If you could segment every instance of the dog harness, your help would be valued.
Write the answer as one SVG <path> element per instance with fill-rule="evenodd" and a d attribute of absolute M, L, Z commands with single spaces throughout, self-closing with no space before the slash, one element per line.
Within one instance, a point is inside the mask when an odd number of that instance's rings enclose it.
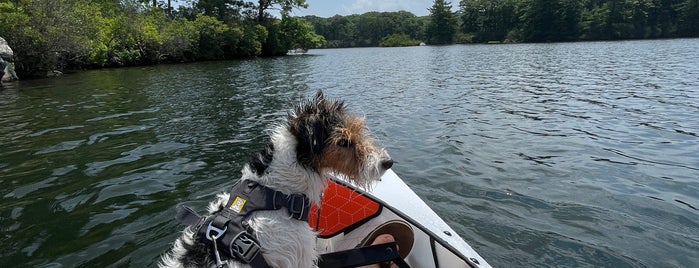
<path fill-rule="evenodd" d="M 178 211 L 177 219 L 181 222 L 194 228 L 196 240 L 212 247 L 216 258 L 217 267 L 223 267 L 224 263 L 222 257 L 244 263 L 256 268 L 265 268 L 269 266 L 264 259 L 260 251 L 261 247 L 257 240 L 254 232 L 245 221 L 251 212 L 265 210 L 275 210 L 286 208 L 291 218 L 302 221 L 307 221 L 310 203 L 308 198 L 302 194 L 285 194 L 251 181 L 238 181 L 231 189 L 229 199 L 224 207 L 220 210 L 207 217 L 201 217 L 189 207 L 184 206 Z"/>

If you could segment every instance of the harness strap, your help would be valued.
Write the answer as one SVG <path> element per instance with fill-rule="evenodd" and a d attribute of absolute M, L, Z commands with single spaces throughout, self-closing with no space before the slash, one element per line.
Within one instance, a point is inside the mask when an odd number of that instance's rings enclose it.
<path fill-rule="evenodd" d="M 233 213 L 235 216 L 240 215 L 246 216 L 250 213 L 259 210 L 276 210 L 286 208 L 291 218 L 303 221 L 307 221 L 310 207 L 310 201 L 304 194 L 285 194 L 251 181 L 240 181 L 235 184 L 231 190 L 229 199 L 225 207 L 220 213 Z"/>
<path fill-rule="evenodd" d="M 391 242 L 389 243 L 373 245 L 363 247 L 340 251 L 322 254 L 319 259 L 318 266 L 320 268 L 355 267 L 391 261 L 401 268 L 411 268 L 399 255 L 396 242 Z M 384 265 L 380 265 L 380 267 L 384 267 Z"/>
<path fill-rule="evenodd" d="M 214 248 L 218 265 L 221 266 L 222 261 L 219 255 L 220 252 L 225 256 L 250 265 L 254 267 L 269 267 L 260 253 L 261 249 L 252 229 L 248 228 L 244 221 L 252 212 L 263 210 L 275 210 L 286 208 L 291 218 L 307 222 L 309 212 L 310 202 L 304 194 L 285 194 L 251 181 L 238 181 L 231 189 L 230 196 L 224 207 L 220 210 L 207 217 L 201 217 L 189 207 L 184 206 L 180 208 L 176 218 L 181 222 L 196 229 L 196 239 L 210 245 Z"/>
<path fill-rule="evenodd" d="M 182 206 L 178 211 L 176 217 L 177 220 L 183 224 L 190 226 L 194 226 L 198 224 L 202 217 L 200 215 L 190 208 L 186 206 Z"/>

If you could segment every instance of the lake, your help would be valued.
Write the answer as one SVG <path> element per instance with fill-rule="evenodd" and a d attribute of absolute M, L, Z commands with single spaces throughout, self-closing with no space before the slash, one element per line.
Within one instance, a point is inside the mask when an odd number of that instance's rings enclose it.
<path fill-rule="evenodd" d="M 699 39 L 543 44 L 433 46 L 398 48 L 365 48 L 314 50 L 303 56 L 86 71 L 53 79 L 18 81 L 0 90 L 0 267 L 153 267 L 184 227 L 174 220 L 176 206 L 185 204 L 201 211 L 216 193 L 227 190 L 239 176 L 242 164 L 266 143 L 267 128 L 282 119 L 290 105 L 322 88 L 331 97 L 346 100 L 350 109 L 366 116 L 368 126 L 397 162 L 392 169 L 494 267 L 696 267 L 699 263 L 699 52 Z"/>

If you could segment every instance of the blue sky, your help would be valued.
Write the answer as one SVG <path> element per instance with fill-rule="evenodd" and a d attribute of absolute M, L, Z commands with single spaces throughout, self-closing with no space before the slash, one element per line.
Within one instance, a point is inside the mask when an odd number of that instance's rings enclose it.
<path fill-rule="evenodd" d="M 424 16 L 429 14 L 428 8 L 432 6 L 434 0 L 306 0 L 306 3 L 310 6 L 306 9 L 298 9 L 294 10 L 294 15 L 298 16 L 313 15 L 321 17 L 330 17 L 337 14 L 341 15 L 360 14 L 371 11 L 387 12 L 404 10 L 412 13 L 418 16 Z M 452 0 L 452 7 L 456 8 L 458 1 Z"/>
<path fill-rule="evenodd" d="M 297 16 L 314 15 L 321 17 L 331 17 L 337 14 L 344 16 L 354 14 L 361 14 L 372 11 L 386 12 L 390 12 L 403 10 L 408 11 L 418 16 L 425 16 L 430 14 L 428 10 L 433 4 L 435 0 L 306 0 L 306 3 L 310 6 L 306 9 L 295 9 L 293 15 Z M 182 5 L 188 2 L 184 0 L 174 0 L 172 4 L 176 7 Z M 454 12 L 458 7 L 459 0 L 450 0 Z M 269 11 L 274 14 L 276 12 Z"/>

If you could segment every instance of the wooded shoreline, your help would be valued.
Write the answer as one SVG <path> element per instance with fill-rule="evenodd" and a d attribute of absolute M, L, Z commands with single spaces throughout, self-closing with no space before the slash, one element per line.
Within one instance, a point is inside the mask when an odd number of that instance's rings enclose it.
<path fill-rule="evenodd" d="M 219 0 L 196 0 L 173 9 L 168 2 L 132 0 L 42 0 L 38 1 L 0 0 L 0 37 L 4 37 L 15 52 L 14 65 L 16 73 L 22 78 L 43 77 L 55 71 L 201 61 L 238 59 L 286 55 L 289 50 L 298 49 L 382 46 L 411 46 L 423 43 L 436 44 L 561 42 L 699 37 L 699 0 L 460 0 L 457 11 L 452 13 L 452 3 L 444 0 L 435 0 L 428 16 L 417 16 L 407 11 L 387 12 L 370 12 L 362 14 L 324 18 L 315 16 L 295 17 L 290 15 L 292 10 L 309 6 L 305 0 L 269 0 L 247 1 Z M 271 9 L 280 10 L 281 18 L 269 13 Z"/>

